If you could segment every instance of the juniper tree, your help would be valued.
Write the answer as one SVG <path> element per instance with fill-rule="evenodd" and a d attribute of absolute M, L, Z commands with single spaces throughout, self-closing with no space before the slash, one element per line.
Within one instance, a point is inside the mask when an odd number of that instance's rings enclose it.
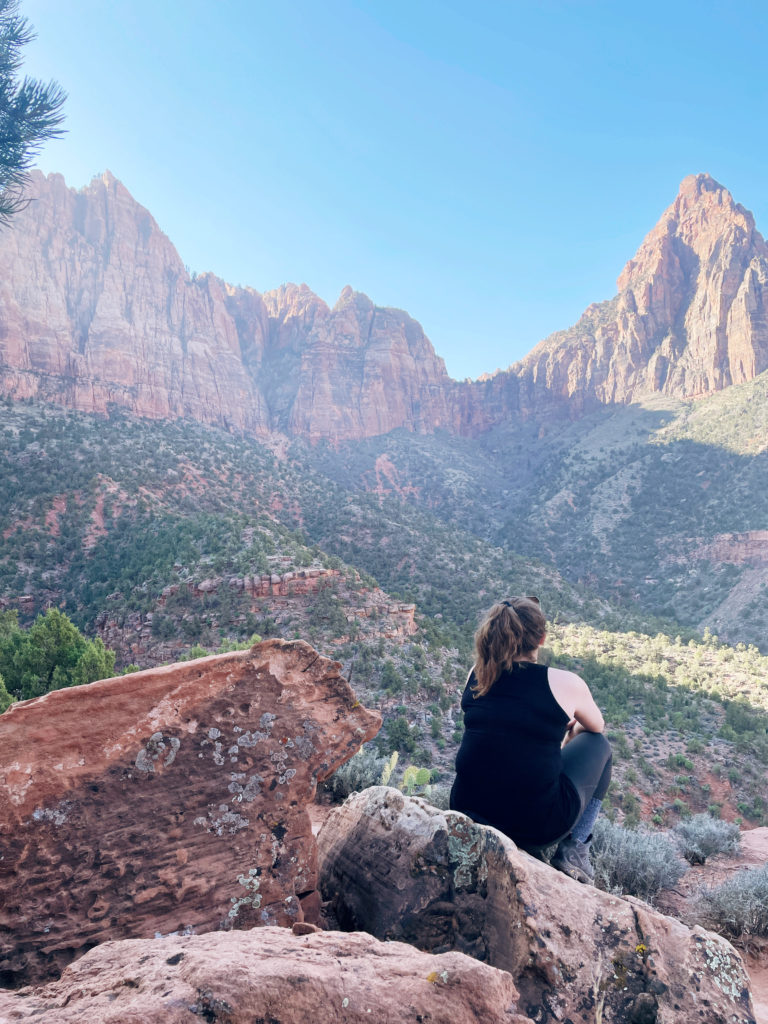
<path fill-rule="evenodd" d="M 36 37 L 28 20 L 19 14 L 19 0 L 0 0 L 0 225 L 7 224 L 11 216 L 26 205 L 23 193 L 29 181 L 28 172 L 43 143 L 62 134 L 61 124 L 63 120 L 62 106 L 67 95 L 55 81 L 44 83 L 26 76 L 20 80 L 23 47 Z"/>

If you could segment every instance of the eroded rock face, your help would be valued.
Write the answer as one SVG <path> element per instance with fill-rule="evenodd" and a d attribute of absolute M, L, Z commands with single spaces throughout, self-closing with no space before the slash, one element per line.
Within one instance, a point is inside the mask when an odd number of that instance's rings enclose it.
<path fill-rule="evenodd" d="M 320 883 L 325 898 L 333 898 L 341 927 L 367 930 L 378 938 L 406 941 L 428 951 L 458 950 L 510 972 L 520 993 L 519 1010 L 541 1023 L 568 1020 L 576 1024 L 610 1024 L 690 1024 L 754 1024 L 749 985 L 740 956 L 723 938 L 698 928 L 690 929 L 633 898 L 618 898 L 578 883 L 518 850 L 513 843 L 496 830 L 476 825 L 462 814 L 441 811 L 392 789 L 380 786 L 354 795 L 330 815 L 318 836 Z"/>
<path fill-rule="evenodd" d="M 318 917 L 316 851 L 306 807 L 314 797 L 317 781 L 326 778 L 380 728 L 379 716 L 362 708 L 335 664 L 304 643 L 269 640 L 247 651 L 209 657 L 59 691 L 13 706 L 0 720 L 0 977 L 7 987 L 54 976 L 76 956 L 109 939 L 281 924 Z"/>
<path fill-rule="evenodd" d="M 38 395 L 83 411 L 105 412 L 111 402 L 142 416 L 166 418 L 188 417 L 258 433 L 268 430 L 268 413 L 243 361 L 238 327 L 226 307 L 228 286 L 210 274 L 191 280 L 176 250 L 146 209 L 107 171 L 79 193 L 67 187 L 61 175 L 43 176 L 35 171 L 30 191 L 32 200 L 15 226 L 0 239 L 0 377 L 5 392 L 19 397 Z M 264 344 L 260 329 L 267 316 L 259 306 L 249 319 L 246 332 L 252 345 Z"/>
<path fill-rule="evenodd" d="M 34 174 L 31 203 L 0 236 L 0 391 L 20 398 L 35 395 L 84 411 L 105 412 L 112 403 L 147 417 L 186 417 L 259 436 L 274 431 L 312 439 L 360 439 L 402 428 L 427 433 L 441 429 L 472 436 L 503 422 L 554 415 L 576 416 L 597 403 L 630 402 L 654 391 L 689 398 L 753 378 L 768 367 L 768 249 L 750 214 L 708 175 L 690 176 L 619 278 L 616 298 L 590 306 L 575 326 L 552 335 L 507 371 L 472 382 L 452 381 L 419 324 L 403 311 L 379 306 L 347 286 L 332 309 L 305 285 L 286 285 L 267 293 L 231 286 L 210 274 L 190 277 L 173 246 L 151 216 L 109 172 L 79 191 L 68 189 L 61 176 Z"/>
<path fill-rule="evenodd" d="M 752 214 L 734 201 L 729 192 L 705 173 L 685 178 L 673 204 L 667 209 L 618 279 L 618 295 L 612 300 L 590 306 L 574 327 L 547 338 L 509 372 L 526 403 L 538 408 L 560 395 L 578 408 L 593 402 L 630 402 L 646 394 L 659 392 L 681 398 L 700 396 L 751 379 L 768 367 L 768 245 L 756 229 Z"/>
<path fill-rule="evenodd" d="M 175 249 L 146 209 L 108 171 L 79 192 L 67 187 L 62 176 L 33 173 L 30 204 L 0 236 L 0 390 L 17 398 L 37 396 L 83 411 L 104 413 L 111 403 L 150 418 L 189 418 L 258 436 L 272 431 L 340 439 L 370 436 L 395 429 L 428 430 L 449 425 L 446 369 L 418 324 L 400 310 L 377 307 L 365 296 L 346 288 L 332 310 L 305 285 L 287 285 L 263 295 L 253 289 L 230 286 L 210 273 L 191 277 Z"/>
<path fill-rule="evenodd" d="M 233 1024 L 307 1024 L 379 1024 L 388 1020 L 400 1024 L 455 1024 L 482 1021 L 491 1024 L 531 1024 L 530 1019 L 516 1012 L 517 994 L 510 975 L 455 952 L 433 957 L 400 943 L 381 943 L 369 935 L 326 932 L 297 937 L 287 929 L 267 927 L 246 932 L 105 943 L 68 967 L 60 980 L 39 989 L 0 994 L 1 1020 L 53 1024 L 190 1024 L 196 1020 Z"/>

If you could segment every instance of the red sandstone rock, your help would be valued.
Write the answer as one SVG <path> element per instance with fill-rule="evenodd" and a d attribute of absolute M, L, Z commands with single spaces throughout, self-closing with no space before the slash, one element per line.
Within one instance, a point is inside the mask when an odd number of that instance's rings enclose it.
<path fill-rule="evenodd" d="M 454 952 L 432 957 L 401 943 L 382 943 L 368 935 L 328 932 L 296 937 L 288 929 L 264 928 L 248 932 L 104 943 L 67 968 L 60 980 L 44 987 L 0 994 L 0 1020 L 11 1022 L 33 1021 L 37 1024 L 193 1024 L 196 1020 L 229 1024 L 379 1024 L 469 1024 L 477 1020 L 489 1024 L 533 1024 L 516 1011 L 517 994 L 510 975 Z"/>
<path fill-rule="evenodd" d="M 328 816 L 317 838 L 323 898 L 333 898 L 337 917 L 344 928 L 366 930 L 379 938 L 406 941 L 427 951 L 457 949 L 510 972 L 520 993 L 519 1010 L 540 1022 L 570 1021 L 574 1024 L 625 1024 L 657 1021 L 661 1024 L 754 1024 L 748 979 L 740 955 L 722 937 L 662 915 L 638 899 L 616 897 L 578 883 L 522 852 L 497 830 L 476 825 L 462 814 L 442 811 L 393 789 L 376 787 L 354 795 Z"/>
<path fill-rule="evenodd" d="M 84 411 L 104 412 L 112 402 L 142 416 L 165 418 L 188 417 L 257 435 L 277 429 L 310 437 L 352 438 L 387 432 L 399 426 L 423 431 L 449 425 L 451 417 L 446 401 L 447 372 L 418 324 L 402 311 L 376 307 L 365 297 L 346 288 L 333 311 L 305 286 L 287 285 L 263 296 L 252 289 L 235 288 L 208 274 L 190 278 L 173 246 L 144 208 L 108 172 L 79 192 L 67 188 L 61 175 L 33 174 L 33 200 L 0 237 L 0 389 L 17 397 L 38 395 Z"/>
<path fill-rule="evenodd" d="M 382 434 L 403 426 L 419 432 L 431 432 L 437 428 L 448 426 L 453 418 L 449 403 L 449 380 L 442 360 L 435 353 L 419 324 L 402 311 L 376 307 L 367 296 L 354 292 L 349 287 L 344 289 L 335 307 L 322 322 L 316 322 L 303 342 L 300 353 L 299 386 L 285 427 L 289 433 L 316 439 L 325 437 L 352 438 Z"/>
<path fill-rule="evenodd" d="M 146 671 L 65 690 L 15 705 L 0 719 L 0 976 L 8 986 L 49 977 L 91 946 L 110 939 L 292 922 L 317 917 L 316 852 L 307 810 L 317 786 L 379 729 L 380 717 L 362 708 L 338 668 L 303 642 L 267 641 L 251 649 Z"/>
<path fill-rule="evenodd" d="M 610 301 L 591 305 L 574 327 L 550 336 L 511 369 L 473 382 L 452 382 L 419 325 L 403 311 L 375 306 L 367 297 L 346 287 L 332 310 L 305 285 L 287 285 L 266 294 L 228 285 L 210 274 L 190 278 L 169 240 L 120 183 L 107 173 L 79 192 L 68 189 L 60 175 L 34 175 L 34 200 L 0 236 L 0 391 L 19 397 L 39 395 L 81 410 L 103 412 L 111 402 L 147 417 L 187 417 L 259 435 L 275 430 L 309 438 L 355 439 L 403 428 L 427 433 L 440 429 L 471 435 L 510 420 L 556 414 L 575 416 L 597 402 L 629 402 L 653 391 L 688 398 L 754 378 L 768 366 L 768 249 L 750 214 L 708 175 L 690 176 L 618 280 L 619 294 Z"/>
<path fill-rule="evenodd" d="M 693 543 L 690 551 L 685 554 L 686 561 L 708 561 L 750 566 L 768 566 L 768 530 L 754 530 L 741 533 L 716 534 L 711 540 L 705 543 Z"/>
<path fill-rule="evenodd" d="M 0 307 L 3 311 L 0 338 L 0 369 L 4 391 L 20 396 L 39 394 L 80 410 L 104 412 L 111 401 L 143 416 L 172 418 L 186 416 L 210 423 L 226 424 L 257 434 L 267 431 L 268 417 L 261 393 L 254 387 L 242 358 L 238 328 L 226 309 L 226 286 L 209 274 L 191 280 L 173 246 L 144 208 L 108 172 L 79 193 L 67 188 L 61 175 L 33 175 L 32 201 L 12 229 L 0 238 Z"/>
<path fill-rule="evenodd" d="M 619 296 L 609 302 L 589 307 L 575 327 L 545 340 L 510 371 L 529 401 L 539 405 L 549 392 L 577 401 L 630 402 L 644 394 L 660 392 L 682 398 L 696 396 L 753 378 L 768 367 L 768 247 L 755 226 L 752 214 L 734 201 L 729 192 L 705 173 L 684 179 L 678 195 L 618 279 Z"/>

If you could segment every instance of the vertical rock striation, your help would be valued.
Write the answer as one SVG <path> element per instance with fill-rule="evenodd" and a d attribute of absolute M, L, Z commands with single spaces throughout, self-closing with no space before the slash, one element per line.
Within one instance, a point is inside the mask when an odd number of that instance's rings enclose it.
<path fill-rule="evenodd" d="M 33 175 L 33 200 L 0 237 L 0 389 L 15 397 L 40 396 L 80 410 L 104 413 L 112 403 L 141 416 L 160 418 L 186 417 L 255 435 L 278 431 L 316 439 L 323 437 L 353 438 L 385 433 L 400 426 L 420 431 L 449 426 L 447 372 L 418 324 L 400 310 L 376 308 L 366 296 L 345 289 L 333 311 L 304 285 L 288 285 L 263 295 L 250 288 L 235 288 L 209 274 L 190 277 L 173 246 L 147 212 L 108 171 L 79 192 L 67 188 L 61 175 Z"/>
<path fill-rule="evenodd" d="M 0 240 L 0 379 L 4 392 L 20 397 L 39 395 L 83 411 L 105 412 L 111 402 L 142 416 L 166 418 L 189 417 L 258 434 L 268 430 L 268 416 L 259 393 L 255 391 L 242 358 L 238 333 L 224 302 L 228 287 L 210 274 L 191 281 L 176 251 L 147 211 L 136 203 L 121 183 L 107 172 L 79 193 L 67 188 L 61 175 L 34 175 L 32 202 Z"/>
<path fill-rule="evenodd" d="M 211 274 L 191 277 L 153 219 L 108 172 L 79 192 L 67 188 L 61 175 L 34 175 L 34 200 L 0 236 L 0 391 L 16 397 L 38 395 L 84 411 L 105 412 L 111 402 L 143 417 L 187 417 L 254 435 L 279 432 L 312 440 L 360 439 L 400 428 L 427 433 L 440 429 L 472 435 L 505 421 L 550 416 L 576 416 L 597 403 L 629 402 L 654 391 L 688 399 L 749 379 L 768 368 L 768 249 L 750 214 L 707 174 L 685 178 L 677 197 L 621 274 L 616 298 L 589 307 L 576 325 L 541 342 L 526 358 L 501 373 L 472 382 L 452 381 L 419 324 L 403 311 L 380 307 L 347 286 L 332 310 L 305 285 L 286 285 L 267 293 L 228 285 Z"/>
<path fill-rule="evenodd" d="M 684 178 L 678 195 L 618 278 L 618 295 L 610 301 L 590 306 L 576 325 L 545 340 L 522 361 L 509 369 L 509 375 L 519 381 L 528 401 L 540 406 L 553 396 L 572 401 L 578 409 L 588 402 L 630 402 L 645 394 L 659 392 L 680 398 L 696 397 L 755 377 L 768 367 L 768 288 L 768 247 L 756 228 L 751 214 L 733 200 L 729 192 L 706 174 Z"/>

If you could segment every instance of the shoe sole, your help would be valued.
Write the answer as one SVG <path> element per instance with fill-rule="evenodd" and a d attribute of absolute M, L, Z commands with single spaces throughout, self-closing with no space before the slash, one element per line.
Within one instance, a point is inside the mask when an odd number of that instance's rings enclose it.
<path fill-rule="evenodd" d="M 585 872 L 578 868 L 573 866 L 551 862 L 551 866 L 557 870 L 567 875 L 578 882 L 584 884 L 594 884 L 594 878 L 590 876 Z"/>

